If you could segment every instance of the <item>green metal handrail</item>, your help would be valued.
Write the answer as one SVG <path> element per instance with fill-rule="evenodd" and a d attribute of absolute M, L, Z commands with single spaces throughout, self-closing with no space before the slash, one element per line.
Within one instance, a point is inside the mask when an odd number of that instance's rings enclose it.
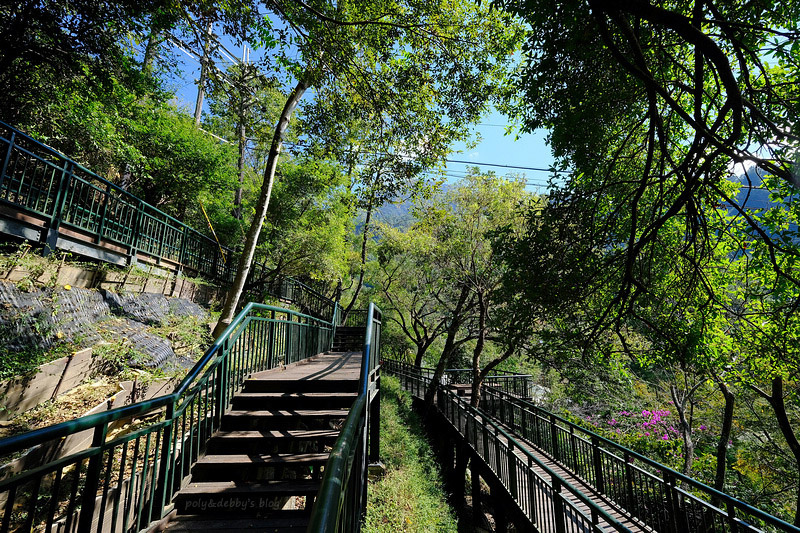
<path fill-rule="evenodd" d="M 369 461 L 378 461 L 379 449 L 378 445 L 379 433 L 380 389 L 379 373 L 380 365 L 380 337 L 382 321 L 382 311 L 371 302 L 367 314 L 367 326 L 359 385 L 359 395 L 350 411 L 325 468 L 321 488 L 313 509 L 308 529 L 308 533 L 360 532 L 363 515 L 366 507 L 367 469 Z"/>
<path fill-rule="evenodd" d="M 46 244 L 46 249 L 56 249 L 60 227 L 66 226 L 84 233 L 96 245 L 110 243 L 125 249 L 131 258 L 142 252 L 161 262 L 166 261 L 214 281 L 229 283 L 234 279 L 238 260 L 235 252 L 107 180 L 69 158 L 16 129 L 0 122 L 0 204 L 44 220 L 46 225 L 40 240 Z M 257 285 L 279 298 L 298 304 L 304 312 L 331 322 L 334 302 L 296 279 L 282 276 L 267 284 L 259 282 L 269 270 L 265 265 L 256 263 L 251 269 L 248 286 Z"/>
<path fill-rule="evenodd" d="M 219 426 L 233 396 L 250 373 L 294 362 L 329 349 L 332 342 L 333 324 L 314 317 L 279 307 L 250 303 L 237 316 L 171 394 L 1 440 L 0 455 L 7 457 L 36 447 L 54 458 L 27 465 L 22 471 L 0 482 L 0 506 L 3 510 L 0 531 L 55 530 L 60 519 L 65 530 L 92 531 L 138 531 L 161 517 L 194 463 L 203 452 L 209 438 Z M 63 438 L 76 438 L 88 433 L 92 441 L 87 448 L 61 458 L 57 454 Z M 118 432 L 122 422 L 130 424 L 127 431 Z"/>

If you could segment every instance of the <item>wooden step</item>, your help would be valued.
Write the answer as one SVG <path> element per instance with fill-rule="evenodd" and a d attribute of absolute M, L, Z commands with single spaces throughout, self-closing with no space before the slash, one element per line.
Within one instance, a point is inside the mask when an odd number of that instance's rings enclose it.
<path fill-rule="evenodd" d="M 357 397 L 357 392 L 243 392 L 234 396 L 232 403 L 233 409 L 283 409 L 291 407 L 308 409 L 318 407 L 337 408 L 349 408 Z"/>
<path fill-rule="evenodd" d="M 223 416 L 222 425 L 222 430 L 245 430 L 314 429 L 331 429 L 331 423 L 346 419 L 348 415 L 348 410 L 337 409 L 325 410 L 309 410 L 300 409 L 296 410 L 237 410 L 227 413 Z"/>
<path fill-rule="evenodd" d="M 234 480 L 244 482 L 282 479 L 287 470 L 295 472 L 295 476 L 311 474 L 315 478 L 319 476 L 320 469 L 327 461 L 329 453 L 295 453 L 261 454 L 253 454 L 209 454 L 198 460 L 192 469 L 192 478 L 193 482 L 208 481 L 227 481 Z"/>
<path fill-rule="evenodd" d="M 296 533 L 305 532 L 308 527 L 309 519 L 308 513 L 304 511 L 281 511 L 279 515 L 272 516 L 269 518 L 215 519 L 199 516 L 179 516 L 170 521 L 166 530 L 171 533 L 178 533 L 204 531 L 211 531 L 225 533 L 257 532 L 280 533 Z"/>
<path fill-rule="evenodd" d="M 295 451 L 301 446 L 310 447 L 321 451 L 325 446 L 332 446 L 338 438 L 340 431 L 332 429 L 317 429 L 311 430 L 297 429 L 273 430 L 237 430 L 220 432 L 211 439 L 208 444 L 207 453 L 214 454 L 247 453 L 275 453 Z"/>
<path fill-rule="evenodd" d="M 244 382 L 242 391 L 245 393 L 258 392 L 284 392 L 297 393 L 320 392 L 357 392 L 358 388 L 358 379 L 324 379 L 290 380 L 277 376 L 269 378 L 253 378 L 249 379 Z"/>
<path fill-rule="evenodd" d="M 245 483 L 237 481 L 213 481 L 197 482 L 193 481 L 183 488 L 174 500 L 176 512 L 184 514 L 220 514 L 239 513 L 250 516 L 269 515 L 282 509 L 289 497 L 302 496 L 313 498 L 319 491 L 320 481 L 302 480 L 286 480 Z"/>

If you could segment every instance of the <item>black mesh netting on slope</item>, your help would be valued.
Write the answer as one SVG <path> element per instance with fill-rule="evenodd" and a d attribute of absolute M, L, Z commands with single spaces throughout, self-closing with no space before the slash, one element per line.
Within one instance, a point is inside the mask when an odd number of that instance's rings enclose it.
<path fill-rule="evenodd" d="M 92 346 L 103 340 L 96 328 L 97 322 L 105 322 L 104 329 L 113 332 L 116 337 L 126 340 L 137 354 L 127 363 L 134 367 L 152 368 L 181 363 L 173 351 L 169 341 L 146 330 L 146 325 L 164 325 L 170 315 L 182 317 L 197 316 L 204 320 L 208 317 L 207 312 L 200 306 L 188 300 L 147 293 L 125 294 L 76 288 L 70 290 L 60 289 L 39 289 L 28 292 L 19 290 L 14 284 L 0 282 L 0 340 L 11 351 L 24 350 L 32 347 L 48 349 L 58 342 L 69 342 L 80 347 Z M 122 317 L 121 321 L 109 321 L 115 317 Z"/>

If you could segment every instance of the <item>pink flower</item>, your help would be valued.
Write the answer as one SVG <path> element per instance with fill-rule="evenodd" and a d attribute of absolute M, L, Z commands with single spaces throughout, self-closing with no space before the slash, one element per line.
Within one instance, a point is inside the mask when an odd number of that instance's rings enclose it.
<path fill-rule="evenodd" d="M 649 432 L 645 432 L 644 435 L 645 436 L 650 436 L 650 433 Z"/>
<path fill-rule="evenodd" d="M 702 431 L 707 429 L 707 426 L 703 425 L 700 425 L 699 429 Z"/>
<path fill-rule="evenodd" d="M 669 440 L 669 436 L 666 434 L 665 433 L 662 437 L 662 440 Z"/>

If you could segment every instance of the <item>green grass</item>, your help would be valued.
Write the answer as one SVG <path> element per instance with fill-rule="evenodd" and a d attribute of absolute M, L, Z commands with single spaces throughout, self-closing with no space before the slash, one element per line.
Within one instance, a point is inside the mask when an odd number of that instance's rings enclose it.
<path fill-rule="evenodd" d="M 381 457 L 386 465 L 387 473 L 383 478 L 369 484 L 367 511 L 363 530 L 368 533 L 401 531 L 405 533 L 442 532 L 457 532 L 457 521 L 454 513 L 447 502 L 439 470 L 430 446 L 426 440 L 420 419 L 411 409 L 411 398 L 405 391 L 401 391 L 397 380 L 383 375 L 381 381 L 382 402 L 381 407 Z"/>

